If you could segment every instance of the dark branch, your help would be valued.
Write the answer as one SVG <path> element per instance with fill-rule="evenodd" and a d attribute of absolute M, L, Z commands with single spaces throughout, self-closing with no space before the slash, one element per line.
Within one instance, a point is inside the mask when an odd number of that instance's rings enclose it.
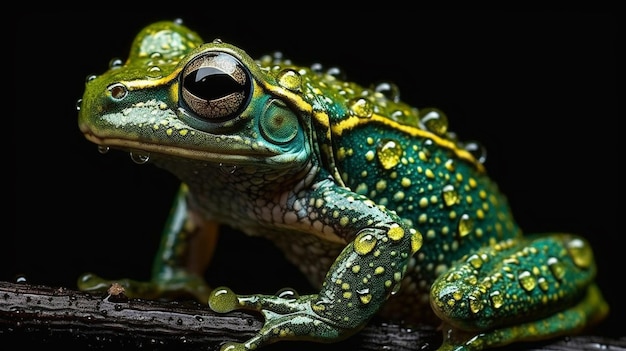
<path fill-rule="evenodd" d="M 244 341 L 253 335 L 263 324 L 260 315 L 237 312 L 221 315 L 213 313 L 207 306 L 192 302 L 171 302 L 128 299 L 121 295 L 102 296 L 61 288 L 0 282 L 0 343 L 16 342 L 21 346 L 75 345 L 79 347 L 116 350 L 141 348 L 164 350 L 216 350 L 225 341 Z M 363 330 L 348 340 L 322 346 L 327 350 L 435 350 L 441 341 L 440 333 L 432 327 L 408 328 L 401 325 L 374 321 Z M 514 349 L 539 350 L 569 350 L 600 349 L 602 344 L 611 350 L 626 350 L 626 339 L 613 339 L 590 336 L 578 336 L 537 344 L 518 345 Z M 319 350 L 320 344 L 302 342 L 282 342 L 266 347 L 267 351 L 292 349 L 296 347 L 301 350 Z"/>

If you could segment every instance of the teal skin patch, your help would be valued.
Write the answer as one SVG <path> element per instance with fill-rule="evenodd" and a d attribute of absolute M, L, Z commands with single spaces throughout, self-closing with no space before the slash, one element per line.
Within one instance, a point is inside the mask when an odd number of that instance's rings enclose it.
<path fill-rule="evenodd" d="M 583 238 L 565 233 L 523 235 L 513 217 L 505 197 L 486 173 L 484 149 L 477 143 L 461 141 L 451 129 L 446 114 L 435 108 L 418 109 L 399 100 L 398 87 L 388 82 L 367 88 L 342 79 L 340 72 L 317 65 L 299 66 L 277 54 L 254 59 L 239 48 L 218 40 L 208 43 L 179 22 L 158 22 L 143 29 L 134 40 L 128 61 L 113 63 L 107 72 L 89 79 L 79 106 L 78 124 L 85 137 L 103 150 L 116 149 L 129 152 L 137 163 L 152 163 L 176 175 L 183 182 L 164 231 L 150 281 L 119 280 L 130 297 L 155 298 L 189 296 L 208 304 L 218 314 L 244 309 L 262 313 L 266 322 L 256 335 L 244 343 L 225 343 L 221 350 L 251 350 L 281 340 L 338 341 L 357 333 L 375 314 L 387 319 L 441 325 L 445 338 L 440 350 L 477 350 L 574 333 L 604 318 L 609 309 L 594 281 L 596 270 L 592 250 Z M 316 294 L 300 295 L 289 288 L 273 295 L 262 294 L 240 295 L 225 287 L 210 288 L 202 278 L 216 245 L 218 229 L 221 224 L 273 241 L 316 287 Z M 79 288 L 89 291 L 106 289 L 111 282 L 90 273 L 79 278 Z"/>

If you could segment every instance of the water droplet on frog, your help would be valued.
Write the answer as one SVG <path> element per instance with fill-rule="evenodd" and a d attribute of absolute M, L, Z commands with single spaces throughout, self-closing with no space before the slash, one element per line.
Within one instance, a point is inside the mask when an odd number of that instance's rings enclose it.
<path fill-rule="evenodd" d="M 326 74 L 335 78 L 339 80 L 344 80 L 346 79 L 345 72 L 341 69 L 340 68 L 335 66 L 336 67 L 329 67 L 331 68 L 327 69 Z"/>
<path fill-rule="evenodd" d="M 433 133 L 439 136 L 443 136 L 447 131 L 448 125 L 448 121 L 447 117 L 441 110 L 434 108 L 425 108 L 420 111 L 421 116 L 420 119 L 420 127 Z"/>
<path fill-rule="evenodd" d="M 557 280 L 561 281 L 564 277 L 566 273 L 565 265 L 556 258 L 554 257 L 550 257 L 547 261 L 548 266 L 552 274 Z"/>
<path fill-rule="evenodd" d="M 112 69 L 121 67 L 123 65 L 123 61 L 119 58 L 114 58 L 109 61 L 109 68 L 111 68 Z"/>
<path fill-rule="evenodd" d="M 355 252 L 360 255 L 365 255 L 370 253 L 374 248 L 376 246 L 377 240 L 373 235 L 363 232 L 357 235 L 357 236 L 353 242 Z"/>
<path fill-rule="evenodd" d="M 458 232 L 461 237 L 467 236 L 473 229 L 474 225 L 473 221 L 468 214 L 463 214 L 459 220 L 458 225 Z"/>
<path fill-rule="evenodd" d="M 465 143 L 464 148 L 467 151 L 472 154 L 477 161 L 482 164 L 484 164 L 486 160 L 487 152 L 485 148 L 479 143 L 474 141 L 470 141 Z"/>
<path fill-rule="evenodd" d="M 97 78 L 97 75 L 93 74 L 91 74 L 87 76 L 86 75 L 85 82 L 89 82 Z"/>
<path fill-rule="evenodd" d="M 292 300 L 298 299 L 299 295 L 294 289 L 290 288 L 281 288 L 275 295 L 281 298 Z"/>
<path fill-rule="evenodd" d="M 159 66 L 153 66 L 148 68 L 146 76 L 148 77 L 146 78 L 157 79 L 162 77 L 162 72 Z"/>
<path fill-rule="evenodd" d="M 581 268 L 589 268 L 594 261 L 592 249 L 590 247 L 583 239 L 579 238 L 575 238 L 568 241 L 566 245 L 569 254 L 573 261 L 575 265 Z"/>
<path fill-rule="evenodd" d="M 291 91 L 295 92 L 300 91 L 302 82 L 302 78 L 300 74 L 296 71 L 292 69 L 286 69 L 278 73 L 277 80 L 279 85 Z"/>
<path fill-rule="evenodd" d="M 218 38 L 216 38 L 211 42 L 214 44 L 219 44 L 223 43 L 222 39 Z"/>
<path fill-rule="evenodd" d="M 182 25 L 184 22 L 182 18 L 175 18 L 173 21 L 174 23 L 178 25 Z"/>
<path fill-rule="evenodd" d="M 450 184 L 443 186 L 442 193 L 442 197 L 445 205 L 449 207 L 450 206 L 452 206 L 456 204 L 460 201 L 460 197 L 454 186 Z"/>
<path fill-rule="evenodd" d="M 397 282 L 392 288 L 392 289 L 390 293 L 392 296 L 397 294 L 399 291 L 401 287 L 401 282 Z"/>
<path fill-rule="evenodd" d="M 393 140 L 387 139 L 382 141 L 378 144 L 377 151 L 377 156 L 380 163 L 385 169 L 390 169 L 396 166 L 400 161 L 403 154 L 403 150 L 399 143 Z"/>
<path fill-rule="evenodd" d="M 421 144 L 421 150 L 419 151 L 422 151 L 426 160 L 430 158 L 433 151 L 436 149 L 436 145 L 432 139 L 425 139 Z"/>
<path fill-rule="evenodd" d="M 523 271 L 518 274 L 518 281 L 521 287 L 525 290 L 529 292 L 533 290 L 536 287 L 537 283 L 535 278 L 530 271 Z"/>
<path fill-rule="evenodd" d="M 235 173 L 237 169 L 237 165 L 229 165 L 221 163 L 219 165 L 220 171 L 226 174 L 233 174 Z"/>
<path fill-rule="evenodd" d="M 111 149 L 107 146 L 103 145 L 99 145 L 98 144 L 97 149 L 100 154 L 106 154 Z"/>
<path fill-rule="evenodd" d="M 313 63 L 310 67 L 311 71 L 312 71 L 315 73 L 320 74 L 322 73 L 324 68 L 322 64 L 320 63 Z"/>
<path fill-rule="evenodd" d="M 75 106 L 77 111 L 80 111 L 82 102 L 82 99 L 78 99 L 76 102 L 76 106 Z"/>
<path fill-rule="evenodd" d="M 388 99 L 394 102 L 399 102 L 400 100 L 400 91 L 397 85 L 393 83 L 389 82 L 382 82 L 377 84 L 374 88 L 374 92 L 380 93 Z"/>
<path fill-rule="evenodd" d="M 493 307 L 497 309 L 501 307 L 504 303 L 504 299 L 500 292 L 499 291 L 495 291 L 490 294 L 491 303 Z"/>
<path fill-rule="evenodd" d="M 371 103 L 366 99 L 361 97 L 350 100 L 348 104 L 352 114 L 360 118 L 370 118 L 373 113 L 373 107 Z"/>
<path fill-rule="evenodd" d="M 368 288 L 363 288 L 365 289 L 358 290 L 357 293 L 359 296 L 360 301 L 364 304 L 368 304 L 371 301 L 372 297 L 373 297 Z"/>
<path fill-rule="evenodd" d="M 131 152 L 129 153 L 131 160 L 137 164 L 144 164 L 148 162 L 150 157 L 150 155 L 148 154 Z"/>

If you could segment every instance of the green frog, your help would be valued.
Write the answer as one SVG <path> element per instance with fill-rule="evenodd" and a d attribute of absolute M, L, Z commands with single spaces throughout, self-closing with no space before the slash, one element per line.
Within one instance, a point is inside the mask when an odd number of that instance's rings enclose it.
<path fill-rule="evenodd" d="M 79 288 L 86 291 L 106 289 L 113 281 L 123 285 L 129 297 L 151 298 L 193 296 L 219 314 L 241 309 L 257 311 L 264 316 L 264 325 L 255 336 L 243 343 L 225 342 L 222 350 L 251 350 L 280 340 L 340 341 L 356 333 L 375 316 L 411 323 L 434 323 L 444 332 L 440 350 L 477 350 L 574 333 L 601 320 L 610 310 L 595 282 L 596 268 L 591 247 L 583 237 L 565 233 L 523 235 L 498 187 L 486 174 L 483 149 L 478 143 L 461 141 L 449 128 L 448 117 L 438 108 L 416 108 L 400 100 L 397 86 L 386 82 L 366 87 L 344 80 L 342 72 L 334 67 L 296 65 L 279 52 L 254 59 L 241 49 L 218 39 L 206 42 L 179 20 L 158 22 L 147 26 L 135 38 L 127 61 L 112 60 L 108 72 L 87 78 L 85 93 L 77 105 L 79 127 L 86 138 L 104 151 L 110 148 L 127 151 L 137 163 L 151 163 L 175 174 L 181 181 L 149 280 L 107 280 L 89 272 L 78 279 Z M 250 235 L 269 239 L 305 274 L 317 293 L 306 295 L 287 289 L 275 294 L 238 294 L 226 287 L 210 287 L 203 278 L 216 244 L 219 225 L 227 225 Z"/>

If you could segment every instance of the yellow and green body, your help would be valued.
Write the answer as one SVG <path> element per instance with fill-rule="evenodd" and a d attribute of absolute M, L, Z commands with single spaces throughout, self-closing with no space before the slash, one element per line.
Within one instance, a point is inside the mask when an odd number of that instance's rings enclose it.
<path fill-rule="evenodd" d="M 307 67 L 295 65 L 278 53 L 254 60 L 239 48 L 216 40 L 207 43 L 179 22 L 157 22 L 138 33 L 126 62 L 114 62 L 104 75 L 90 77 L 79 106 L 79 125 L 86 138 L 102 147 L 128 151 L 136 162 L 150 162 L 175 174 L 183 182 L 164 232 L 150 281 L 120 280 L 129 296 L 152 297 L 192 295 L 219 313 L 246 308 L 263 313 L 266 325 L 246 343 L 226 343 L 224 350 L 248 350 L 281 340 L 339 341 L 359 331 L 375 314 L 393 320 L 441 324 L 445 336 L 441 350 L 476 350 L 577 332 L 604 317 L 609 310 L 594 282 L 596 271 L 592 250 L 583 238 L 567 233 L 523 235 L 508 207 L 507 200 L 487 174 L 480 145 L 462 142 L 449 130 L 447 116 L 436 108 L 415 108 L 399 100 L 396 86 L 388 82 L 366 88 L 342 79 L 341 71 L 316 64 Z M 210 288 L 203 280 L 221 223 L 274 242 L 319 292 L 301 296 L 292 291 L 276 295 L 238 295 L 226 287 Z M 88 273 L 78 281 L 82 290 L 107 289 L 111 282 Z"/>

